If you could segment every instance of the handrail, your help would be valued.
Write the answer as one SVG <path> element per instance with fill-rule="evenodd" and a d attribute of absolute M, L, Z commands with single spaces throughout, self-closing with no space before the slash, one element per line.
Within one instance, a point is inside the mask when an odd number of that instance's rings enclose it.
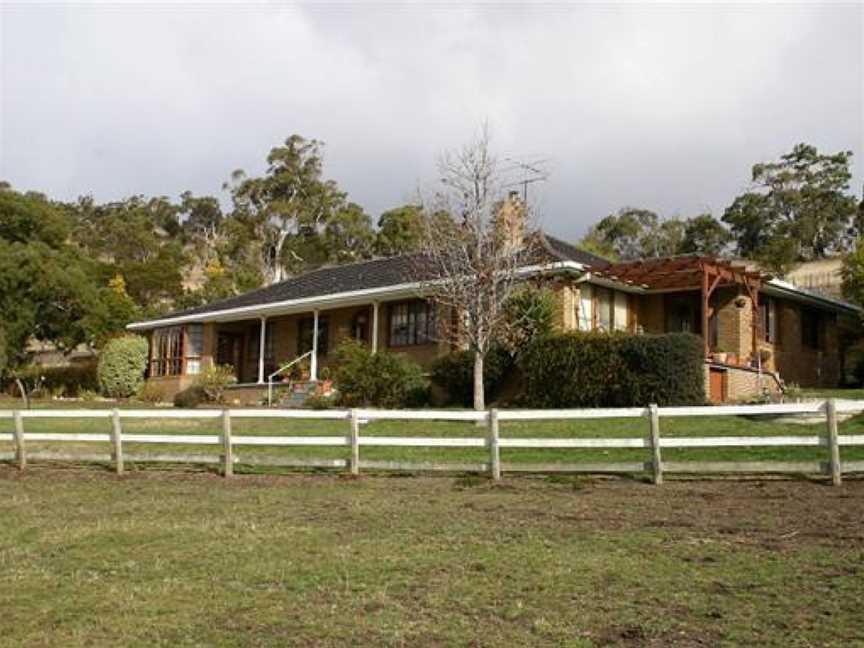
<path fill-rule="evenodd" d="M 314 351 L 310 350 L 279 368 L 268 376 L 268 407 L 272 407 L 272 398 L 273 378 L 295 365 L 305 358 L 311 356 Z"/>

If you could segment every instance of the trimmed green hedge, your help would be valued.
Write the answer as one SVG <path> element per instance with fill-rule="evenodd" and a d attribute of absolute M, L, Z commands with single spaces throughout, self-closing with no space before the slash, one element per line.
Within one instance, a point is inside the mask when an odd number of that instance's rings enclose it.
<path fill-rule="evenodd" d="M 469 407 L 473 404 L 474 374 L 474 353 L 466 350 L 452 352 L 437 358 L 431 368 L 431 381 L 446 393 L 449 404 Z M 486 398 L 491 401 L 496 396 L 506 374 L 513 364 L 513 359 L 504 349 L 497 347 L 489 350 L 484 360 L 484 385 Z"/>
<path fill-rule="evenodd" d="M 332 372 L 338 395 L 338 404 L 350 407 L 370 406 L 387 408 L 420 407 L 428 403 L 429 397 L 429 386 L 419 365 L 399 355 L 385 351 L 379 351 L 373 354 L 368 347 L 352 340 L 344 340 L 334 353 L 334 367 Z"/>
<path fill-rule="evenodd" d="M 659 335 L 634 335 L 578 332 L 538 338 L 531 342 L 520 355 L 518 363 L 523 377 L 523 398 L 526 406 L 542 408 L 615 407 L 645 406 L 653 402 L 662 406 L 703 404 L 705 400 L 704 381 L 704 350 L 701 338 L 688 332 Z"/>
<path fill-rule="evenodd" d="M 146 339 L 137 335 L 126 335 L 110 340 L 100 352 L 97 370 L 98 378 L 101 389 L 104 394 L 111 397 L 124 398 L 134 395 L 143 384 L 148 356 L 148 343 Z"/>

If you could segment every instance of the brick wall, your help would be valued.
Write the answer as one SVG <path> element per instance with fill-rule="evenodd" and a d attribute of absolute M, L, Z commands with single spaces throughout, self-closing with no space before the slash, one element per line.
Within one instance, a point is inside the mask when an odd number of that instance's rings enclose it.
<path fill-rule="evenodd" d="M 805 387 L 834 387 L 840 383 L 840 355 L 836 315 L 823 311 L 812 311 L 818 313 L 818 323 L 820 348 L 814 349 L 804 345 L 802 339 L 802 308 L 799 304 L 786 300 L 777 300 L 777 342 L 772 345 L 764 344 L 764 347 L 772 351 L 772 363 L 786 382 L 793 382 Z"/>

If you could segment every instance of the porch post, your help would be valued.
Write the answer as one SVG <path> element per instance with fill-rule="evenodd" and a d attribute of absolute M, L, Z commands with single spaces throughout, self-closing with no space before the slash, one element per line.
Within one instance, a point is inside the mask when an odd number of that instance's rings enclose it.
<path fill-rule="evenodd" d="M 709 278 L 707 269 L 703 266 L 702 270 L 701 307 L 701 313 L 702 331 L 704 347 L 704 352 L 706 359 L 710 353 L 710 337 L 709 332 L 710 322 L 709 315 L 710 295 Z"/>
<path fill-rule="evenodd" d="M 372 324 L 371 349 L 373 354 L 377 352 L 378 346 L 379 311 L 379 304 L 377 301 L 372 303 Z"/>
<path fill-rule="evenodd" d="M 310 367 L 310 379 L 313 381 L 317 381 L 318 377 L 318 364 L 317 360 L 318 346 L 319 320 L 319 312 L 317 309 L 313 311 L 313 330 L 312 351 Z"/>
<path fill-rule="evenodd" d="M 266 339 L 266 317 L 261 317 L 260 336 L 258 367 L 258 383 L 262 385 L 265 381 L 265 361 Z"/>
<path fill-rule="evenodd" d="M 759 336 L 761 327 L 761 323 L 758 287 L 755 286 L 751 292 L 751 322 L 752 344 L 752 359 L 756 362 L 761 370 L 761 362 L 759 358 L 758 347 Z"/>

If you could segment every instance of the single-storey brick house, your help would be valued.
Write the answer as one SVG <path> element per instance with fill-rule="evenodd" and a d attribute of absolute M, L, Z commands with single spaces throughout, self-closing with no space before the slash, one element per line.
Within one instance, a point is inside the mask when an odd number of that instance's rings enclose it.
<path fill-rule="evenodd" d="M 744 399 L 766 391 L 779 391 L 784 381 L 807 386 L 837 386 L 842 373 L 843 320 L 855 321 L 860 308 L 804 290 L 724 258 L 688 256 L 613 263 L 540 232 L 540 263 L 533 260 L 525 273 L 551 287 L 558 297 L 560 330 L 618 330 L 646 334 L 688 330 L 703 337 L 705 345 L 706 396 L 716 402 Z M 450 348 L 435 338 L 436 321 L 444 316 L 420 292 L 420 285 L 412 280 L 411 257 L 397 256 L 316 270 L 252 292 L 152 320 L 133 323 L 127 328 L 147 334 L 150 341 L 149 382 L 163 386 L 167 397 L 191 384 L 204 367 L 213 363 L 233 366 L 238 382 L 237 399 L 260 398 L 272 374 L 291 360 L 308 355 L 311 380 L 317 380 L 339 342 L 350 337 L 368 344 L 374 350 L 383 348 L 402 353 L 425 366 Z"/>

